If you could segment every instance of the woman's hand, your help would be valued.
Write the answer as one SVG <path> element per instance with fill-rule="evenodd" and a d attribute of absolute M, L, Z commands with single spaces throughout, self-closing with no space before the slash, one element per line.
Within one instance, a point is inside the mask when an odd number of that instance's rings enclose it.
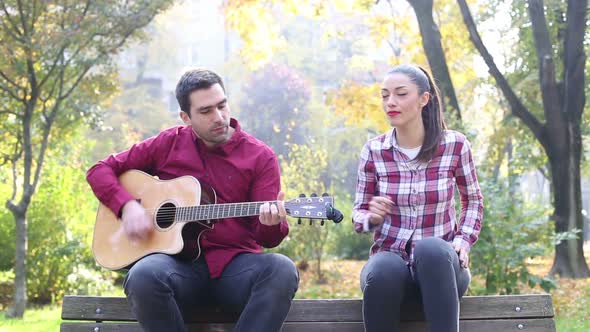
<path fill-rule="evenodd" d="M 393 209 L 394 203 L 389 198 L 381 196 L 373 196 L 369 204 L 369 223 L 373 225 L 378 225 L 382 224 L 386 215 L 393 213 Z"/>
<path fill-rule="evenodd" d="M 453 244 L 453 249 L 458 253 L 460 265 L 463 268 L 467 268 L 469 263 L 469 258 L 467 249 L 463 247 L 458 244 Z"/>

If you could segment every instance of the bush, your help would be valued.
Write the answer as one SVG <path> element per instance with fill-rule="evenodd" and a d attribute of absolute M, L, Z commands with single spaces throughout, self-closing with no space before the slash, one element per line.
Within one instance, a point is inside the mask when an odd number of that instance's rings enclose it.
<path fill-rule="evenodd" d="M 83 162 L 86 146 L 79 143 L 83 140 L 72 139 L 71 144 L 65 143 L 51 152 L 47 159 L 39 185 L 27 212 L 28 230 L 27 275 L 27 295 L 30 302 L 41 304 L 54 302 L 68 292 L 80 293 L 85 289 L 103 289 L 102 282 L 93 282 L 98 272 L 89 274 L 80 266 L 86 266 L 91 270 L 96 267 L 90 248 L 93 227 L 97 202 L 86 182 Z M 13 250 L 2 250 L 0 256 L 0 266 L 4 271 L 14 266 L 14 220 L 12 215 L 3 204 L 0 208 L 0 216 L 2 224 L 7 223 L 13 227 L 0 226 L 0 247 Z"/>
<path fill-rule="evenodd" d="M 14 273 L 11 269 L 7 271 L 0 271 L 0 311 L 6 309 L 10 303 L 11 303 L 14 291 L 14 282 L 13 284 L 14 277 Z"/>
<path fill-rule="evenodd" d="M 89 269 L 86 266 L 80 265 L 74 268 L 74 272 L 67 276 L 67 294 L 78 295 L 100 295 L 112 292 L 114 289 L 113 282 L 109 279 L 105 278 L 104 273 L 100 271 Z"/>
<path fill-rule="evenodd" d="M 526 259 L 547 255 L 552 248 L 553 240 L 552 234 L 553 230 L 549 217 L 549 211 L 537 205 L 525 202 L 519 192 L 511 192 L 507 186 L 498 182 L 484 181 L 480 183 L 486 198 L 484 213 L 484 218 L 479 240 L 472 250 L 470 256 L 472 272 L 476 275 L 481 275 L 485 281 L 483 288 L 471 288 L 470 292 L 476 294 L 512 294 L 519 293 L 519 286 L 526 283 L 531 287 L 541 286 L 546 292 L 555 287 L 555 283 L 551 278 L 534 275 L 529 270 L 526 263 Z"/>
<path fill-rule="evenodd" d="M 340 259 L 345 259 L 364 260 L 368 259 L 370 247 L 373 243 L 373 233 L 361 234 L 355 232 L 353 223 L 352 222 L 352 199 L 347 194 L 347 197 L 337 197 L 337 202 L 336 206 L 341 209 L 344 216 L 343 220 L 339 225 L 335 226 L 332 235 L 332 241 L 329 242 L 328 252 L 332 255 Z"/>

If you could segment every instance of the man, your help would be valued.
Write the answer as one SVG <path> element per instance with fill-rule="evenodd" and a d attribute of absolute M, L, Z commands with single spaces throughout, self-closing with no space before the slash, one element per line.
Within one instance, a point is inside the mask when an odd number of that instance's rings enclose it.
<path fill-rule="evenodd" d="M 286 316 L 298 285 L 298 275 L 294 263 L 286 257 L 278 254 L 261 253 L 261 246 L 269 248 L 277 246 L 289 232 L 280 184 L 278 159 L 268 146 L 242 130 L 237 120 L 231 118 L 223 83 L 217 74 L 208 70 L 196 69 L 185 72 L 176 86 L 176 96 L 181 109 L 180 116 L 186 126 L 170 128 L 153 137 L 134 145 L 126 151 L 112 155 L 93 166 L 87 173 L 87 180 L 100 201 L 121 217 L 124 230 L 129 239 L 135 241 L 147 238 L 154 229 L 154 224 L 144 208 L 119 184 L 118 176 L 130 169 L 138 169 L 166 180 L 189 174 L 215 189 L 218 203 L 227 203 L 277 200 L 278 204 L 261 204 L 259 217 L 222 219 L 213 230 L 204 232 L 199 243 L 203 253 L 197 260 L 186 259 L 181 255 L 151 254 L 137 261 L 129 270 L 124 283 L 125 293 L 133 311 L 143 329 L 147 331 L 185 331 L 183 314 L 198 306 L 218 305 L 229 310 L 240 310 L 241 314 L 236 326 L 236 331 L 279 331 Z M 185 251 L 190 249 L 185 238 Z"/>

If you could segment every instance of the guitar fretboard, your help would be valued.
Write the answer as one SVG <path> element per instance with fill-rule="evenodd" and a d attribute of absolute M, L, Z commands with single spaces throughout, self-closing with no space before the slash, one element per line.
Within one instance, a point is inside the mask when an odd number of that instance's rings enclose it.
<path fill-rule="evenodd" d="M 275 205 L 278 201 L 261 201 L 259 202 L 229 203 L 225 204 L 218 204 L 204 205 L 185 207 L 177 207 L 175 216 L 176 222 L 189 222 L 201 220 L 216 219 L 220 219 L 238 217 L 256 216 L 260 214 L 259 211 L 261 205 L 268 202 Z"/>

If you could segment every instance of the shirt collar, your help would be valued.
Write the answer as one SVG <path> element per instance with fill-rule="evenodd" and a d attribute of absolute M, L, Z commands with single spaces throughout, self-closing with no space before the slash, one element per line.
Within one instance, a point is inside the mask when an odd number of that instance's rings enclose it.
<path fill-rule="evenodd" d="M 223 144 L 212 149 L 208 148 L 202 140 L 196 134 L 193 129 L 191 130 L 194 141 L 204 150 L 201 151 L 207 151 L 212 153 L 228 155 L 233 151 L 238 144 L 243 133 L 240 125 L 238 121 L 234 118 L 230 118 L 230 127 L 234 128 L 234 132 L 228 141 Z"/>
<path fill-rule="evenodd" d="M 397 146 L 397 142 L 395 136 L 395 128 L 393 128 L 393 129 L 387 132 L 384 138 L 384 140 L 381 146 L 381 149 L 384 150 L 388 150 L 392 148 L 393 147 Z"/>

